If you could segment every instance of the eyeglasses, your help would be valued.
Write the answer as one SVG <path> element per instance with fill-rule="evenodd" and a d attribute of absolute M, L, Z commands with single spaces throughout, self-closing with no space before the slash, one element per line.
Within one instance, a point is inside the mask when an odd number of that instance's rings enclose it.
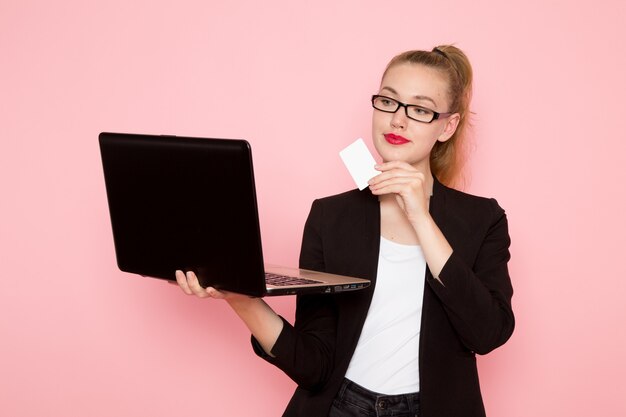
<path fill-rule="evenodd" d="M 439 113 L 429 109 L 416 105 L 408 105 L 391 98 L 380 95 L 373 95 L 371 100 L 373 108 L 380 111 L 388 113 L 396 113 L 400 107 L 404 107 L 406 116 L 410 119 L 423 123 L 429 123 L 440 118 L 448 117 L 453 114 L 452 112 L 446 113 Z"/>

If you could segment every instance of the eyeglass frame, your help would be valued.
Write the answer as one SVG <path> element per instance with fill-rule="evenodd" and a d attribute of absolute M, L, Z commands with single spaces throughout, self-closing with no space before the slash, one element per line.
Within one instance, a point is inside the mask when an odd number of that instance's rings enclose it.
<path fill-rule="evenodd" d="M 412 120 L 422 123 L 431 123 L 435 120 L 442 118 L 448 117 L 454 114 L 456 112 L 437 112 L 431 109 L 422 106 L 416 105 L 406 104 L 399 101 L 393 98 L 387 96 L 381 95 L 372 95 L 371 100 L 372 107 L 376 110 L 383 112 L 392 114 L 397 112 L 401 107 L 404 107 L 406 117 Z M 433 113 L 433 118 L 427 122 L 415 119 L 408 114 L 408 107 L 414 107 L 429 111 Z M 378 108 L 374 105 L 374 101 L 379 98 L 384 98 L 396 103 L 398 104 L 397 108 L 393 111 L 387 110 L 383 110 Z"/>

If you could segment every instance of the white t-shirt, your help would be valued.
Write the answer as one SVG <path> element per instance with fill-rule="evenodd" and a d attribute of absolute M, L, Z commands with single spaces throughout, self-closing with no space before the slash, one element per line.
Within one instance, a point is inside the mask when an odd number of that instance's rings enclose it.
<path fill-rule="evenodd" d="M 381 240 L 376 285 L 371 304 L 360 338 L 345 377 L 374 392 L 390 395 L 415 392 L 419 392 L 419 342 L 426 263 L 420 246 L 399 244 L 388 240 L 381 236 Z"/>

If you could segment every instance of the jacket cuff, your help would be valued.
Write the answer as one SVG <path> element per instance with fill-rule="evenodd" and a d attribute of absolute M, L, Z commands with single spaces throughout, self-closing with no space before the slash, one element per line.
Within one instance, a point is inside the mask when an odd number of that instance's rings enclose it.
<path fill-rule="evenodd" d="M 434 278 L 430 273 L 428 279 L 431 287 L 440 298 L 445 298 L 447 293 L 454 292 L 455 288 L 461 283 L 462 279 L 467 273 L 467 267 L 462 259 L 461 259 L 454 250 L 444 265 L 439 275 L 439 279 Z"/>
<path fill-rule="evenodd" d="M 255 337 L 251 334 L 251 342 L 254 353 L 263 359 L 273 364 L 277 364 L 282 361 L 279 359 L 285 357 L 284 353 L 290 350 L 289 346 L 293 346 L 295 338 L 294 329 L 292 325 L 285 319 L 281 316 L 279 316 L 283 323 L 283 327 L 271 351 L 273 357 L 267 354 Z"/>

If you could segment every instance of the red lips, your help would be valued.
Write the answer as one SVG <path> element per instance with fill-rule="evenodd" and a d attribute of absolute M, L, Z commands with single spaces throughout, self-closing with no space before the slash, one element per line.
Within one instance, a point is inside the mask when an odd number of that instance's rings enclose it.
<path fill-rule="evenodd" d="M 399 135 L 396 135 L 392 133 L 386 133 L 388 134 L 384 134 L 384 136 L 387 142 L 393 145 L 400 145 L 405 144 L 410 142 L 409 140 Z"/>

